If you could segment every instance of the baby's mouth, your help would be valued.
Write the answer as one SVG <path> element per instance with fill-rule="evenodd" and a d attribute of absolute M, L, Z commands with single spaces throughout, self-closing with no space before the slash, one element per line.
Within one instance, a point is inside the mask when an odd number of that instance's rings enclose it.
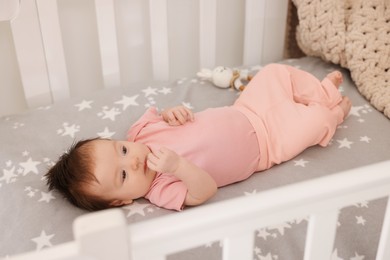
<path fill-rule="evenodd" d="M 147 160 L 145 160 L 144 163 L 144 173 L 146 174 L 148 168 L 147 165 Z"/>

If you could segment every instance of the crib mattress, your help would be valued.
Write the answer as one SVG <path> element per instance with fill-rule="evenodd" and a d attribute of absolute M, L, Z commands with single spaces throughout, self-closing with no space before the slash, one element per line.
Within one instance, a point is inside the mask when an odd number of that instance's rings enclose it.
<path fill-rule="evenodd" d="M 129 126 L 134 123 L 150 105 L 162 108 L 183 104 L 197 111 L 210 107 L 229 105 L 236 99 L 238 92 L 216 88 L 211 83 L 202 81 L 195 77 L 183 78 L 173 82 L 144 82 L 122 88 L 103 90 L 81 98 L 75 98 L 23 113 L 0 118 L 0 138 L 1 142 L 0 159 L 0 202 L 1 220 L 0 257 L 47 248 L 73 239 L 72 223 L 75 218 L 87 212 L 71 205 L 56 192 L 49 192 L 45 184 L 44 174 L 63 152 L 76 140 L 99 136 L 107 138 L 124 139 Z M 261 173 L 257 173 L 245 181 L 221 188 L 208 204 L 241 196 L 248 196 L 268 189 L 323 176 L 337 173 L 344 170 L 389 159 L 390 137 L 390 121 L 381 113 L 377 111 L 358 93 L 347 72 L 334 65 L 328 64 L 316 58 L 305 57 L 300 59 L 286 60 L 282 62 L 309 71 L 320 79 L 334 69 L 338 69 L 343 72 L 345 79 L 340 89 L 343 95 L 347 95 L 354 101 L 350 115 L 339 128 L 328 147 L 324 148 L 318 146 L 309 148 L 295 158 Z M 340 211 L 339 221 L 332 259 L 374 259 L 386 204 L 386 199 L 371 201 L 363 201 Z M 254 234 L 255 238 L 254 259 L 302 259 L 307 220 L 303 218 L 288 221 L 275 226 L 257 230 Z M 122 207 L 129 224 L 169 214 L 181 214 L 179 213 L 159 208 L 141 199 L 128 206 Z M 169 259 L 220 259 L 222 255 L 220 240 L 209 244 L 170 256 Z M 248 67 L 253 75 L 261 66 Z"/>

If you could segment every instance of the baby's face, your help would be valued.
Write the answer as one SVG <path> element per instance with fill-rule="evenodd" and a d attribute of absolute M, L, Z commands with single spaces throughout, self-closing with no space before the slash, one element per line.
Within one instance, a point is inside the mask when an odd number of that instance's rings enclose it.
<path fill-rule="evenodd" d="M 146 166 L 147 156 L 151 151 L 145 144 L 124 141 L 106 140 L 95 140 L 91 145 L 93 153 L 94 165 L 93 172 L 99 183 L 94 183 L 87 188 L 91 193 L 108 200 L 112 201 L 112 205 L 117 206 L 129 204 L 135 199 L 142 197 L 148 192 L 156 173 Z"/>

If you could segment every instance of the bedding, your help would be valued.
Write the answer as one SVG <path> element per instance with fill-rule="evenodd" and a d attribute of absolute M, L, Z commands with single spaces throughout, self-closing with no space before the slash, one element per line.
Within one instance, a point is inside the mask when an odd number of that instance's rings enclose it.
<path fill-rule="evenodd" d="M 297 8 L 299 23 L 296 32 L 297 43 L 306 55 L 320 57 L 326 61 L 341 65 L 351 71 L 351 76 L 359 90 L 371 103 L 377 109 L 390 118 L 390 48 L 390 2 L 381 0 L 356 0 L 352 1 L 346 0 L 325 0 L 321 1 L 293 0 Z"/>
<path fill-rule="evenodd" d="M 19 114 L 2 117 L 0 121 L 0 136 L 2 148 L 0 152 L 0 189 L 1 221 L 0 258 L 28 251 L 41 250 L 54 245 L 72 240 L 72 222 L 76 217 L 87 213 L 86 211 L 76 208 L 66 201 L 56 191 L 48 192 L 43 176 L 47 170 L 68 147 L 77 140 L 98 136 L 116 139 L 124 139 L 129 126 L 137 120 L 149 106 L 155 106 L 160 109 L 181 103 L 197 111 L 207 108 L 232 104 L 239 92 L 217 88 L 208 82 L 195 77 L 183 78 L 173 82 L 144 82 L 121 88 L 102 90 L 81 98 L 74 98 L 51 105 Z M 340 171 L 389 159 L 388 152 L 390 145 L 390 121 L 357 92 L 348 72 L 335 65 L 324 62 L 318 58 L 307 57 L 299 59 L 285 60 L 284 63 L 309 71 L 321 79 L 333 69 L 340 69 L 345 76 L 340 91 L 351 98 L 353 105 L 350 115 L 340 127 L 328 147 L 311 147 L 292 160 L 257 174 L 242 182 L 220 188 L 216 196 L 206 203 L 212 203 L 240 196 L 246 196 L 279 186 L 332 174 L 336 174 Z M 374 259 L 386 204 L 386 199 L 371 201 L 363 201 L 340 211 L 339 222 L 332 259 Z M 306 218 L 296 219 L 256 231 L 255 235 L 254 259 L 302 259 L 307 225 Z M 180 213 L 159 208 L 141 199 L 128 206 L 122 207 L 129 224 L 169 214 L 180 214 Z M 216 242 L 172 255 L 168 259 L 220 259 L 222 254 L 221 241 Z M 248 68 L 253 75 L 261 66 Z"/>

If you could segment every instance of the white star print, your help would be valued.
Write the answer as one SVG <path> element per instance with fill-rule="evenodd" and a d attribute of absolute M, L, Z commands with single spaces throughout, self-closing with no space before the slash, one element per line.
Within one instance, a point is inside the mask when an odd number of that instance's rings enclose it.
<path fill-rule="evenodd" d="M 360 255 L 355 252 L 355 256 L 349 259 L 352 260 L 364 260 L 364 256 Z"/>
<path fill-rule="evenodd" d="M 353 115 L 359 117 L 360 117 L 360 115 L 359 111 L 365 107 L 361 106 L 352 106 L 350 111 L 349 115 Z"/>
<path fill-rule="evenodd" d="M 362 216 L 355 216 L 357 221 L 357 222 L 355 223 L 360 224 L 364 226 L 366 221 Z"/>
<path fill-rule="evenodd" d="M 139 215 L 145 216 L 145 214 L 144 209 L 151 205 L 147 203 L 139 203 L 136 201 L 135 200 L 132 204 L 122 207 L 124 209 L 129 210 L 129 211 L 126 217 L 129 217 L 136 214 L 141 214 Z"/>
<path fill-rule="evenodd" d="M 331 256 L 331 260 L 345 260 L 339 257 L 338 256 L 337 248 L 335 249 L 334 250 Z"/>
<path fill-rule="evenodd" d="M 149 86 L 148 88 L 142 90 L 142 92 L 146 93 L 145 94 L 145 97 L 148 97 L 150 95 L 157 95 L 157 88 L 153 88 Z"/>
<path fill-rule="evenodd" d="M 34 238 L 30 240 L 34 241 L 37 245 L 37 246 L 36 250 L 38 251 L 42 249 L 43 247 L 48 246 L 46 247 L 51 247 L 52 245 L 50 241 L 54 236 L 54 234 L 48 235 L 45 234 L 47 233 L 43 230 L 42 229 L 40 236 Z"/>
<path fill-rule="evenodd" d="M 108 138 L 108 139 L 112 137 L 116 132 L 110 132 L 108 128 L 109 127 L 105 127 L 103 131 L 104 132 L 101 132 L 97 133 L 98 136 L 102 138 Z"/>
<path fill-rule="evenodd" d="M 159 92 L 165 95 L 170 94 L 168 93 L 172 93 L 171 88 L 168 88 L 164 87 L 160 90 L 159 91 Z"/>
<path fill-rule="evenodd" d="M 258 237 L 260 237 L 264 239 L 265 240 L 267 240 L 267 237 L 271 235 L 265 228 L 263 229 L 258 230 L 257 238 Z"/>
<path fill-rule="evenodd" d="M 78 106 L 78 111 L 83 111 L 85 109 L 91 109 L 91 103 L 92 105 L 93 101 L 88 101 L 84 100 L 80 103 L 75 105 L 77 108 Z"/>
<path fill-rule="evenodd" d="M 244 192 L 245 197 L 246 196 L 255 195 L 257 193 L 256 189 L 251 192 Z"/>
<path fill-rule="evenodd" d="M 260 248 L 256 246 L 254 249 L 255 254 L 257 255 L 261 253 L 261 249 Z"/>
<path fill-rule="evenodd" d="M 44 201 L 48 203 L 51 202 L 49 201 L 56 198 L 53 196 L 51 191 L 47 193 L 45 192 L 41 192 L 41 196 L 42 196 L 39 201 L 39 202 Z"/>
<path fill-rule="evenodd" d="M 14 173 L 15 169 L 15 166 L 13 167 L 9 170 L 5 169 L 3 169 L 3 177 L 0 178 L 0 181 L 5 180 L 7 184 L 11 183 L 14 178 L 18 176 Z"/>
<path fill-rule="evenodd" d="M 306 164 L 309 162 L 303 159 L 299 159 L 301 160 L 294 160 L 294 166 L 297 166 L 306 167 Z"/>
<path fill-rule="evenodd" d="M 139 106 L 139 105 L 136 101 L 139 95 L 135 95 L 131 97 L 128 97 L 123 95 L 121 100 L 115 102 L 115 104 L 121 104 L 123 106 L 122 109 L 123 111 L 127 109 L 130 106 Z"/>
<path fill-rule="evenodd" d="M 118 109 L 113 107 L 109 110 L 108 110 L 105 108 L 104 107 L 102 112 L 103 114 L 102 119 L 106 119 L 107 118 L 113 121 L 115 121 L 115 117 L 120 114 L 121 114 L 118 110 Z"/>
<path fill-rule="evenodd" d="M 281 236 L 282 235 L 283 237 L 286 228 L 291 228 L 291 225 L 286 222 L 285 223 L 281 223 L 280 225 L 271 226 L 267 228 L 270 229 L 277 229 Z"/>
<path fill-rule="evenodd" d="M 182 105 L 188 108 L 189 109 L 194 109 L 194 107 L 188 102 L 182 102 Z"/>
<path fill-rule="evenodd" d="M 353 142 L 347 140 L 349 139 L 345 138 L 341 140 L 337 140 L 338 143 L 339 141 L 339 147 L 337 148 L 341 148 L 345 147 L 349 149 L 351 149 L 351 144 L 352 146 Z"/>
<path fill-rule="evenodd" d="M 23 176 L 25 176 L 29 173 L 32 172 L 36 174 L 38 174 L 37 164 L 38 165 L 42 163 L 38 161 L 33 161 L 31 157 L 29 157 L 29 159 L 25 162 L 19 163 L 20 165 L 23 169 Z"/>
<path fill-rule="evenodd" d="M 361 138 L 360 136 L 360 141 L 368 143 L 371 141 L 371 140 L 372 139 L 367 136 L 362 136 Z"/>
<path fill-rule="evenodd" d="M 368 208 L 368 203 L 370 202 L 366 201 L 364 201 L 354 204 L 354 206 L 364 208 L 362 207 Z"/>
<path fill-rule="evenodd" d="M 61 129 L 57 130 L 57 133 L 63 135 L 61 136 L 65 136 L 67 135 L 71 137 L 72 138 L 74 138 L 75 134 L 76 133 L 80 131 L 80 126 L 78 125 L 72 124 L 74 125 L 69 126 L 68 123 L 64 123 L 63 125 L 64 129 Z"/>

